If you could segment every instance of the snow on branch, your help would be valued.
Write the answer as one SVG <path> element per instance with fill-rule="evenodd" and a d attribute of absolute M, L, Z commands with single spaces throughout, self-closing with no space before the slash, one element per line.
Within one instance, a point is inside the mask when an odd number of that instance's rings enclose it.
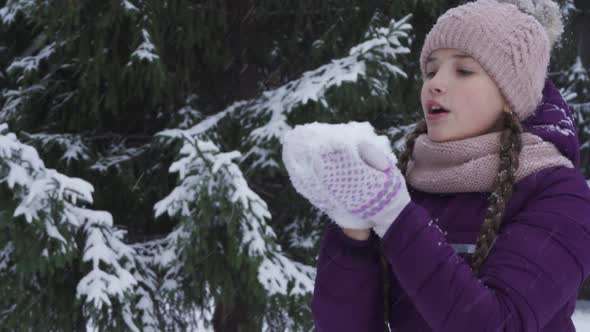
<path fill-rule="evenodd" d="M 578 55 L 573 64 L 566 70 L 562 74 L 567 82 L 566 86 L 559 90 L 568 104 L 576 116 L 585 119 L 590 113 L 590 100 L 588 96 L 590 96 L 590 77 L 588 71 L 583 65 L 580 57 Z M 582 147 L 588 147 L 585 142 Z M 581 128 L 585 131 L 587 129 Z"/>
<path fill-rule="evenodd" d="M 139 12 L 139 10 L 134 4 L 127 0 L 122 0 L 122 5 L 126 12 Z"/>
<path fill-rule="evenodd" d="M 0 251 L 0 274 L 5 273 L 6 271 L 10 272 L 14 272 L 14 265 L 10 264 L 11 259 L 13 251 L 14 251 L 14 245 L 12 242 L 8 242 Z"/>
<path fill-rule="evenodd" d="M 401 40 L 409 40 L 409 31 L 413 28 L 407 21 L 412 16 L 408 15 L 398 21 L 392 20 L 387 27 L 373 27 L 367 32 L 365 41 L 351 48 L 348 55 L 312 70 L 303 73 L 301 77 L 275 89 L 263 92 L 259 97 L 251 100 L 235 102 L 224 110 L 204 119 L 185 132 L 193 137 L 213 130 L 219 122 L 230 117 L 240 119 L 243 128 L 250 131 L 248 138 L 243 145 L 249 148 L 240 159 L 253 158 L 253 167 L 278 168 L 280 164 L 274 151 L 284 132 L 292 128 L 287 122 L 287 117 L 292 110 L 311 101 L 320 103 L 328 109 L 332 109 L 326 99 L 327 91 L 346 82 L 356 82 L 363 80 L 367 83 L 372 94 L 377 95 L 387 94 L 388 77 L 406 77 L 405 71 L 394 64 L 399 56 L 410 52 Z M 173 130 L 162 132 L 163 136 L 172 136 L 178 133 Z M 368 70 L 368 66 L 376 69 Z"/>
<path fill-rule="evenodd" d="M 68 165 L 73 161 L 85 161 L 91 159 L 90 150 L 86 144 L 84 143 L 81 135 L 73 134 L 57 134 L 38 133 L 34 134 L 26 134 L 29 140 L 40 143 L 43 149 L 56 145 L 60 147 L 64 151 L 62 156 L 60 159 L 65 161 Z"/>
<path fill-rule="evenodd" d="M 315 274 L 315 269 L 300 263 L 293 261 L 284 255 L 281 248 L 276 242 L 276 235 L 266 220 L 271 218 L 266 202 L 253 191 L 249 187 L 239 167 L 233 160 L 240 157 L 240 153 L 236 151 L 222 153 L 212 141 L 188 135 L 188 130 L 166 131 L 169 136 L 184 137 L 184 143 L 180 151 L 180 158 L 171 165 L 169 170 L 179 174 L 180 184 L 166 197 L 154 205 L 156 217 L 166 213 L 171 216 L 190 216 L 199 208 L 195 206 L 199 193 L 205 192 L 209 195 L 221 194 L 226 195 L 225 200 L 236 206 L 235 213 L 239 215 L 235 220 L 240 223 L 241 235 L 240 254 L 263 258 L 258 271 L 258 280 L 271 295 L 276 294 L 288 295 L 299 294 L 304 294 L 312 291 Z M 296 286 L 290 290 L 286 289 L 290 281 Z"/>
<path fill-rule="evenodd" d="M 124 304 L 123 316 L 128 328 L 134 331 L 139 331 L 133 320 L 133 314 L 127 298 L 135 294 L 135 287 L 138 282 L 138 276 L 134 276 L 132 272 L 135 268 L 135 250 L 123 242 L 125 231 L 112 228 L 112 218 L 110 213 L 102 211 L 94 211 L 86 209 L 74 208 L 77 215 L 86 220 L 85 227 L 85 232 L 87 236 L 84 251 L 83 261 L 92 263 L 92 270 L 81 279 L 77 286 L 77 297 L 85 300 L 85 314 L 91 327 L 97 325 L 98 318 L 92 313 L 99 312 L 103 306 L 113 307 L 111 299 L 115 299 L 120 303 Z"/>
<path fill-rule="evenodd" d="M 35 84 L 28 87 L 22 88 L 17 89 L 19 90 L 7 90 L 3 91 L 0 99 L 4 99 L 4 103 L 0 109 L 0 123 L 4 123 L 14 119 L 19 119 L 19 109 L 26 101 L 29 96 L 33 94 L 42 92 L 46 90 L 45 86 L 39 84 Z"/>
<path fill-rule="evenodd" d="M 131 55 L 132 60 L 136 60 L 140 62 L 145 59 L 148 62 L 152 62 L 160 58 L 155 52 L 156 48 L 155 47 L 151 40 L 151 36 L 145 28 L 140 31 L 142 31 L 142 42 L 137 48 Z M 127 65 L 130 66 L 132 62 L 131 60 Z"/>
<path fill-rule="evenodd" d="M 119 143 L 115 143 L 110 146 L 107 155 L 100 157 L 90 168 L 99 172 L 103 173 L 107 171 L 113 167 L 120 171 L 120 164 L 121 164 L 137 157 L 149 150 L 149 144 L 144 145 L 136 147 L 130 147 L 124 144 L 126 142 L 121 142 Z"/>
<path fill-rule="evenodd" d="M 30 13 L 34 8 L 36 4 L 36 0 L 9 0 L 5 3 L 4 7 L 0 8 L 0 20 L 3 24 L 8 25 L 13 23 L 18 13 L 21 13 L 28 17 Z"/>
<path fill-rule="evenodd" d="M 9 73 L 15 72 L 20 70 L 25 73 L 28 73 L 33 71 L 37 71 L 39 66 L 42 61 L 48 59 L 55 51 L 56 42 L 53 42 L 40 50 L 37 55 L 31 56 L 25 56 L 17 59 L 10 64 L 6 70 Z"/>
<path fill-rule="evenodd" d="M 575 63 L 570 68 L 568 80 L 571 81 L 589 82 L 590 80 L 587 70 L 584 67 L 581 60 L 580 56 L 577 56 L 576 59 Z"/>
<path fill-rule="evenodd" d="M 134 267 L 135 250 L 123 242 L 124 232 L 113 227 L 112 217 L 109 212 L 92 210 L 81 206 L 92 202 L 93 185 L 79 178 L 71 178 L 45 166 L 34 148 L 19 141 L 14 133 L 7 132 L 8 127 L 5 123 L 0 125 L 0 183 L 5 183 L 13 193 L 17 206 L 14 213 L 14 217 L 23 216 L 32 227 L 43 227 L 46 235 L 61 244 L 57 254 L 64 254 L 69 251 L 80 250 L 72 239 L 78 230 L 83 230 L 86 237 L 82 260 L 93 264 L 90 272 L 81 279 L 77 287 L 77 297 L 84 299 L 86 317 L 92 322 L 94 316 L 90 312 L 99 312 L 103 305 L 111 307 L 113 298 L 124 304 L 128 296 L 133 293 L 137 280 L 129 271 Z M 0 263 L 5 261 L 11 250 L 9 246 L 2 250 Z M 50 247 L 46 247 L 43 252 L 51 255 Z"/>

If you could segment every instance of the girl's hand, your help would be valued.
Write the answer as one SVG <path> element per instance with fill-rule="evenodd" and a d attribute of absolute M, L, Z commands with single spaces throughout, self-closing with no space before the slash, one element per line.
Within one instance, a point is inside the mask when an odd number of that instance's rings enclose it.
<path fill-rule="evenodd" d="M 316 157 L 313 167 L 322 185 L 323 189 L 338 208 L 330 214 L 336 223 L 343 224 L 339 219 L 354 218 L 361 227 L 349 227 L 353 229 L 364 229 L 372 227 L 381 238 L 392 223 L 410 200 L 404 177 L 395 165 L 395 155 L 386 153 L 367 141 L 362 141 L 355 148 L 351 149 L 344 145 L 327 147 L 323 153 Z"/>
<path fill-rule="evenodd" d="M 395 156 L 390 152 L 385 152 L 368 142 L 361 142 L 354 145 L 341 143 L 320 144 L 319 148 L 310 151 L 292 143 L 297 141 L 297 128 L 285 136 L 283 148 L 283 159 L 292 182 L 296 190 L 305 197 L 315 206 L 324 212 L 342 228 L 355 229 L 366 229 L 373 228 L 378 235 L 382 237 L 391 224 L 410 200 L 404 179 L 399 170 L 395 165 Z"/>

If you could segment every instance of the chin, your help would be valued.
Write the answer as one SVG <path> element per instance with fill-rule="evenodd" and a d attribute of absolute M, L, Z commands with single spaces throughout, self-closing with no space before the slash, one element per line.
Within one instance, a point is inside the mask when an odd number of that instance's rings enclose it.
<path fill-rule="evenodd" d="M 428 137 L 431 141 L 440 143 L 459 140 L 462 140 L 471 136 L 467 135 L 453 135 L 438 133 L 434 133 L 432 134 L 428 133 Z"/>
<path fill-rule="evenodd" d="M 432 133 L 428 132 L 427 134 L 429 139 L 430 140 L 434 142 L 444 142 L 450 140 L 451 138 L 446 135 L 438 133 Z"/>

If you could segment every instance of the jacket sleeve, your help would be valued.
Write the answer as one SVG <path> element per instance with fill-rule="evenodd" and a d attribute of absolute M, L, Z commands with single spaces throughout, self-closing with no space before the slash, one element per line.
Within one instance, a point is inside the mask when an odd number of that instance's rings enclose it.
<path fill-rule="evenodd" d="M 334 331 L 383 331 L 384 325 L 383 313 L 384 309 L 383 280 L 380 259 L 380 240 L 372 231 L 369 240 L 360 241 L 349 238 L 336 224 L 330 223 L 325 230 L 321 244 L 314 290 L 312 301 L 312 315 L 317 332 Z"/>
<path fill-rule="evenodd" d="M 480 279 L 475 277 L 466 262 L 462 260 L 446 242 L 439 228 L 430 222 L 431 217 L 425 209 L 413 202 L 408 205 L 388 230 L 383 239 L 384 252 L 401 286 L 405 290 L 417 309 L 434 331 L 540 331 L 566 302 L 576 295 L 590 268 L 590 195 L 588 186 L 579 171 L 572 169 L 558 168 L 546 175 L 525 207 L 502 225 L 494 247 L 482 266 Z"/>

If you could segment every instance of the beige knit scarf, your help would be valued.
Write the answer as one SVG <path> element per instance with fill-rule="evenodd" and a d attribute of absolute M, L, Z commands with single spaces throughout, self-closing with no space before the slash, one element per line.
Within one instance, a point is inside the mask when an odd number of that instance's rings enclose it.
<path fill-rule="evenodd" d="M 500 139 L 501 131 L 461 140 L 440 143 L 431 141 L 426 134 L 420 135 L 416 140 L 412 157 L 408 163 L 406 180 L 412 187 L 421 191 L 432 193 L 485 192 L 492 192 L 492 186 L 499 170 Z M 546 168 L 558 166 L 574 167 L 570 160 L 561 154 L 552 143 L 543 141 L 540 137 L 530 133 L 521 133 L 523 147 L 519 157 L 519 167 L 515 175 L 517 182 L 529 175 Z"/>

